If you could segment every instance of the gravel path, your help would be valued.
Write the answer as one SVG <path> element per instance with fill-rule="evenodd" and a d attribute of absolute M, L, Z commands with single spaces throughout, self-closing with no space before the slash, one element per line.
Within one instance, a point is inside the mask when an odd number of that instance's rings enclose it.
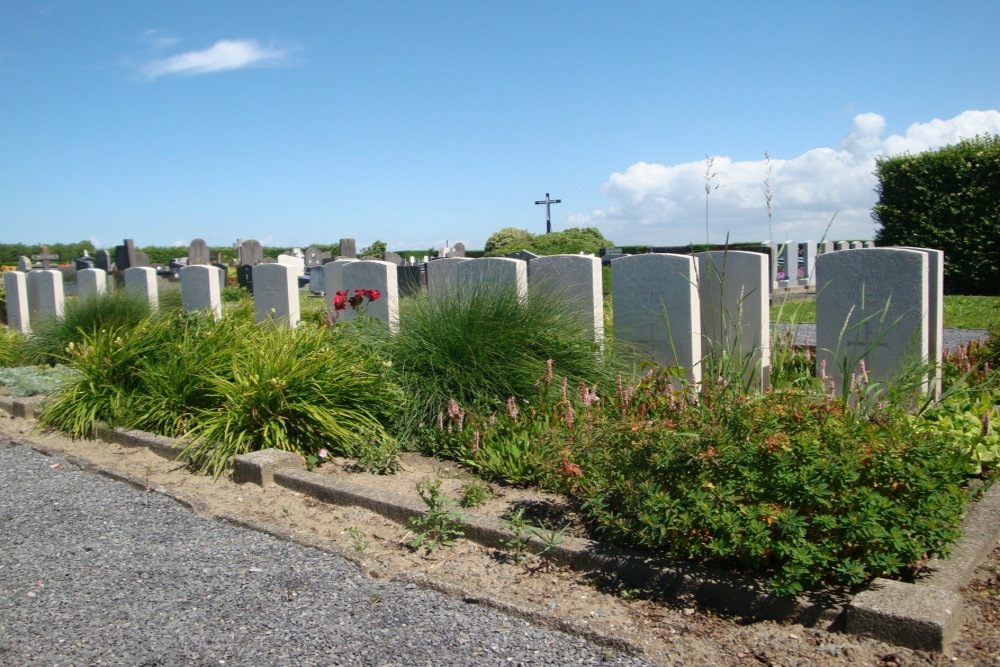
<path fill-rule="evenodd" d="M 0 445 L 0 658 L 0 664 L 245 665 L 497 665 L 648 664 L 579 639 L 410 585 L 375 581 L 363 575 L 354 565 L 334 555 L 200 517 L 170 499 L 81 471 L 63 459 L 46 457 L 26 447 Z"/>

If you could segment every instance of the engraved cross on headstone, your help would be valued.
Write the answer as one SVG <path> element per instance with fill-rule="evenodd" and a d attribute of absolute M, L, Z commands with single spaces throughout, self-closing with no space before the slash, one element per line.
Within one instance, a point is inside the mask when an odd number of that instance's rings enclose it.
<path fill-rule="evenodd" d="M 42 270 L 47 270 L 51 268 L 49 263 L 53 261 L 59 261 L 59 256 L 53 253 L 49 252 L 49 249 L 47 245 L 41 245 L 41 253 L 32 256 L 32 260 L 40 262 Z"/>
<path fill-rule="evenodd" d="M 546 197 L 544 200 L 536 201 L 534 205 L 540 205 L 544 204 L 546 207 L 546 233 L 551 233 L 551 221 L 550 210 L 551 204 L 561 203 L 561 199 L 551 199 L 549 193 L 546 193 Z"/>

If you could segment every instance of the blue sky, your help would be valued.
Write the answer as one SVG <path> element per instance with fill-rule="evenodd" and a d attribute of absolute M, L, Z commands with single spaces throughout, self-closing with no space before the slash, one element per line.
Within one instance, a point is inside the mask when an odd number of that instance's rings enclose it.
<path fill-rule="evenodd" d="M 509 226 L 544 232 L 544 207 L 533 204 L 548 192 L 563 202 L 552 207 L 553 229 L 594 225 L 617 244 L 673 245 L 729 238 L 737 241 L 871 238 L 875 156 L 933 149 L 975 134 L 1000 132 L 1000 73 L 995 52 L 1000 2 L 663 2 L 435 2 L 370 2 L 6 0 L 0 10 L 0 241 L 46 243 L 91 239 L 104 248 L 133 237 L 137 246 L 185 243 L 198 236 L 216 246 L 251 237 L 281 247 L 356 237 L 360 248 L 379 238 L 393 249 L 423 249 L 459 241 L 479 249 L 493 231 Z M 769 172 L 772 210 L 769 225 L 764 182 Z"/>

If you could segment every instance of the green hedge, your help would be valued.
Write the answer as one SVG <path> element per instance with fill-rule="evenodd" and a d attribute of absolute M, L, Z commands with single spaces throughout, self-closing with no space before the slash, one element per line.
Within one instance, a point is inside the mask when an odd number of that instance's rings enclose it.
<path fill-rule="evenodd" d="M 879 246 L 897 245 L 936 248 L 945 252 L 945 289 L 948 293 L 976 295 L 1000 295 L 1000 135 L 975 137 L 933 152 L 878 159 L 877 168 L 879 200 L 873 210 L 873 216 L 879 226 L 875 239 Z"/>

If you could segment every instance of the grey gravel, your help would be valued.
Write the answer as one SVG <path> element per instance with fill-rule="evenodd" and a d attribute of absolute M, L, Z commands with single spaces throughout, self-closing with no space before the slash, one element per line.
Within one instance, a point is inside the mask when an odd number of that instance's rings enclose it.
<path fill-rule="evenodd" d="M 0 662 L 5 665 L 418 665 L 530 665 L 649 664 L 577 638 L 414 586 L 371 580 L 342 557 L 199 516 L 173 500 L 80 470 L 66 461 L 9 441 L 0 443 Z"/>

